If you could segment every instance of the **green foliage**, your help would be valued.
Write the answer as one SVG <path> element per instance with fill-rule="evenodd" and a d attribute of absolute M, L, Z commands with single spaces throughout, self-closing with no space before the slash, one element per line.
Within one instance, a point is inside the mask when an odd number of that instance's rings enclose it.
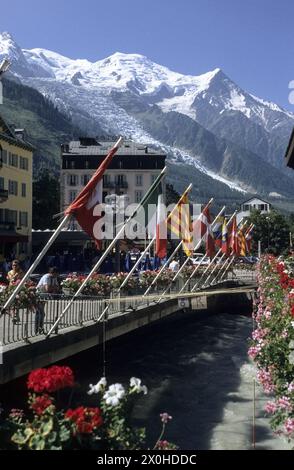
<path fill-rule="evenodd" d="M 248 219 L 249 223 L 253 223 L 255 226 L 253 232 L 253 240 L 252 249 L 256 254 L 258 250 L 258 242 L 260 239 L 261 245 L 261 249 L 263 253 L 270 253 L 275 255 L 279 255 L 288 251 L 289 251 L 289 236 L 290 228 L 286 217 L 274 210 L 272 210 L 267 214 L 262 214 L 257 210 L 253 210 Z"/>

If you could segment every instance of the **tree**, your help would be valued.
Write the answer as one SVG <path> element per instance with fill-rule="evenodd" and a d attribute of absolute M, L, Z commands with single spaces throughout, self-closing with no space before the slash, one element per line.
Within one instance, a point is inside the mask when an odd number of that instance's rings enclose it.
<path fill-rule="evenodd" d="M 53 219 L 53 215 L 58 213 L 60 210 L 60 186 L 59 181 L 56 176 L 47 169 L 43 169 L 40 173 L 38 177 L 33 183 L 33 229 L 40 229 L 55 228 L 57 224 L 56 219 Z"/>
<path fill-rule="evenodd" d="M 289 237 L 290 227 L 286 218 L 281 214 L 274 210 L 273 210 L 268 213 L 262 213 L 255 209 L 248 218 L 249 223 L 253 223 L 255 226 L 253 232 L 252 231 L 253 237 L 252 251 L 257 253 L 258 249 L 258 241 L 261 241 L 261 249 L 262 253 L 270 253 L 275 255 L 279 255 L 286 251 L 289 251 Z"/>

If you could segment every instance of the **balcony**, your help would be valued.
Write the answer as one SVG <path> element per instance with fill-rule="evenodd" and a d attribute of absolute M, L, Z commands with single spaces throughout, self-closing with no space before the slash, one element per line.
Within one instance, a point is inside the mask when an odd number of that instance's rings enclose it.
<path fill-rule="evenodd" d="M 7 221 L 3 220 L 5 221 L 0 221 L 0 230 L 11 231 L 16 229 L 16 224 L 13 222 Z"/>
<path fill-rule="evenodd" d="M 114 182 L 113 182 L 109 180 L 103 180 L 103 188 L 108 189 L 113 189 L 115 186 Z"/>
<path fill-rule="evenodd" d="M 118 188 L 122 188 L 127 189 L 128 187 L 128 182 L 124 180 L 123 181 L 119 180 L 120 181 L 115 181 L 115 187 Z"/>
<path fill-rule="evenodd" d="M 5 202 L 8 198 L 8 190 L 2 189 L 0 189 L 0 203 L 3 202 Z"/>

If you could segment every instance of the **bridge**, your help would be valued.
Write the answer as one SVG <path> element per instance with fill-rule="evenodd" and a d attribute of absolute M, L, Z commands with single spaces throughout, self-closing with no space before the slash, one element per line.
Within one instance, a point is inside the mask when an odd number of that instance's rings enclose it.
<path fill-rule="evenodd" d="M 33 369 L 51 364 L 95 346 L 105 344 L 107 341 L 155 322 L 163 322 L 165 318 L 171 315 L 179 315 L 184 311 L 189 311 L 192 315 L 204 310 L 221 313 L 234 310 L 239 313 L 248 312 L 251 307 L 253 293 L 256 288 L 255 271 L 243 269 L 233 269 L 222 276 L 209 282 L 209 274 L 202 279 L 199 285 L 195 284 L 195 279 L 190 279 L 186 282 L 180 277 L 165 290 L 153 289 L 146 296 L 142 290 L 126 293 L 114 292 L 107 298 L 80 296 L 76 298 L 69 309 L 59 322 L 50 335 L 49 334 L 63 310 L 72 298 L 65 295 L 48 295 L 43 299 L 45 316 L 42 322 L 34 310 L 26 309 L 21 309 L 16 312 L 12 309 L 0 318 L 0 339 L 2 346 L 2 365 L 0 359 L 0 384 L 8 382 L 27 373 Z M 20 317 L 15 321 L 15 313 Z"/>

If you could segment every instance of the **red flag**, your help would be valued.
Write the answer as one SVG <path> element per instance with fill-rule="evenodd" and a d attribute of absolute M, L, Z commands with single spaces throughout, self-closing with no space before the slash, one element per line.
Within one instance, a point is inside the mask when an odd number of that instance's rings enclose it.
<path fill-rule="evenodd" d="M 247 253 L 250 254 L 251 250 L 252 235 L 253 225 L 251 225 L 248 229 L 245 235 L 246 245 L 247 249 Z"/>
<path fill-rule="evenodd" d="M 101 240 L 94 236 L 94 232 L 93 232 L 95 224 L 101 217 L 101 215 L 94 215 L 93 212 L 96 206 L 102 203 L 102 196 L 103 180 L 102 178 L 104 173 L 110 164 L 114 155 L 120 146 L 121 138 L 109 152 L 88 183 L 66 210 L 64 214 L 73 214 L 81 227 L 91 238 L 94 238 L 96 246 L 100 249 Z"/>
<path fill-rule="evenodd" d="M 156 245 L 155 254 L 161 259 L 167 257 L 167 241 L 166 218 L 166 212 L 162 197 L 162 189 L 160 184 L 160 192 L 158 196 L 157 212 L 156 231 Z"/>
<path fill-rule="evenodd" d="M 205 207 L 204 209 L 196 220 L 194 221 L 193 226 L 193 241 L 194 247 L 206 236 L 208 228 L 210 225 L 210 216 L 209 207 Z"/>
<path fill-rule="evenodd" d="M 238 257 L 240 253 L 240 249 L 238 237 L 238 231 L 236 219 L 236 216 L 234 216 L 232 222 L 231 226 L 231 230 L 229 246 L 231 253 L 237 255 Z"/>

